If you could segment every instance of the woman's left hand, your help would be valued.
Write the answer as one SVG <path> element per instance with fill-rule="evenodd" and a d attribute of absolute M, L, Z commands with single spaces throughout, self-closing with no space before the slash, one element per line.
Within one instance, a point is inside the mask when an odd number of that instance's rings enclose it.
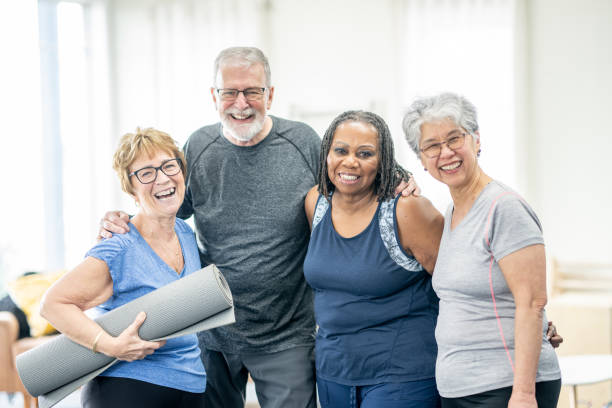
<path fill-rule="evenodd" d="M 525 393 L 518 391 L 513 391 L 510 399 L 508 404 L 508 408 L 537 408 L 537 402 L 534 393 Z"/>

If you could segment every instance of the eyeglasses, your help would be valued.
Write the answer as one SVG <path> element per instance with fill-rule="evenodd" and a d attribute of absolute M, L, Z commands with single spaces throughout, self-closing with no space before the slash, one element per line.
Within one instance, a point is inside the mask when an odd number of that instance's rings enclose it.
<path fill-rule="evenodd" d="M 249 101 L 253 101 L 260 100 L 264 94 L 264 93 L 267 88 L 263 87 L 261 88 L 256 87 L 252 88 L 248 88 L 241 90 L 228 88 L 216 89 L 219 96 L 223 101 L 233 101 L 237 99 L 239 93 L 243 93 L 245 99 Z"/>
<path fill-rule="evenodd" d="M 136 176 L 140 183 L 144 184 L 148 184 L 153 182 L 156 180 L 159 169 L 167 176 L 173 176 L 179 173 L 182 169 L 182 163 L 179 158 L 174 158 L 165 161 L 158 167 L 149 166 L 133 171 L 135 172 L 130 173 L 128 177 Z"/>
<path fill-rule="evenodd" d="M 442 146 L 445 144 L 449 149 L 454 151 L 463 147 L 465 141 L 466 133 L 462 133 L 453 135 L 444 141 L 440 143 L 434 143 L 426 146 L 420 150 L 423 154 L 429 158 L 435 158 L 440 156 L 442 150 Z"/>

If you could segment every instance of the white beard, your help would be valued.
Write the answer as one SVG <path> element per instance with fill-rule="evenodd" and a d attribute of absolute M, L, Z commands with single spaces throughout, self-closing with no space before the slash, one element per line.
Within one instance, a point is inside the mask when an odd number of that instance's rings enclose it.
<path fill-rule="evenodd" d="M 265 116 L 261 115 L 249 108 L 243 111 L 239 111 L 234 109 L 229 109 L 225 111 L 221 121 L 224 131 L 228 132 L 230 136 L 242 142 L 247 142 L 254 138 L 258 134 L 260 133 L 264 126 L 265 120 Z M 255 118 L 252 123 L 240 125 L 233 122 L 228 116 L 232 114 L 244 114 L 249 115 L 255 113 Z"/>

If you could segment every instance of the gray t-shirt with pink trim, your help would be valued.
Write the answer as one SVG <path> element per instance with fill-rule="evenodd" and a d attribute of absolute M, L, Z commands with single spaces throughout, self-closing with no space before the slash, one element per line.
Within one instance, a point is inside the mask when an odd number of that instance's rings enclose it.
<path fill-rule="evenodd" d="M 497 261 L 505 256 L 530 245 L 543 244 L 542 229 L 536 214 L 524 200 L 508 187 L 496 181 L 491 181 L 483 190 L 464 219 L 451 232 L 452 203 L 446 213 L 444 230 L 432 281 L 434 289 L 440 299 L 439 315 L 436 330 L 438 353 L 436 368 L 436 380 L 440 394 L 447 398 L 461 397 L 510 386 L 513 382 L 513 371 L 509 356 L 514 360 L 514 328 L 515 302 Z M 542 342 L 536 382 L 555 380 L 561 376 L 556 355 L 546 336 L 547 320 L 545 312 L 542 324 Z M 496 315 L 491 287 L 495 298 Z"/>

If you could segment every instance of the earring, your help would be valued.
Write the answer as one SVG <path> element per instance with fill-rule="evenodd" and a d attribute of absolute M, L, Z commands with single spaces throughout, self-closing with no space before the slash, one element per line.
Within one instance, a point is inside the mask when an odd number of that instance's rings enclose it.
<path fill-rule="evenodd" d="M 424 167 L 424 171 L 427 172 L 427 168 Z"/>
<path fill-rule="evenodd" d="M 480 157 L 481 151 L 481 149 L 479 149 L 477 153 L 477 157 Z"/>

